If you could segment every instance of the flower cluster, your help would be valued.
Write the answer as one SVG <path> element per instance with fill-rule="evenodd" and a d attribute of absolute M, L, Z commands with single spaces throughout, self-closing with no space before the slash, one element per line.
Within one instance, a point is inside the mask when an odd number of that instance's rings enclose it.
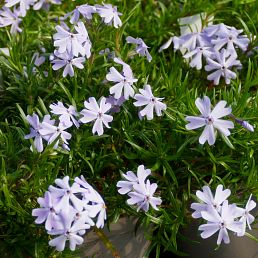
<path fill-rule="evenodd" d="M 130 197 L 126 202 L 130 205 L 137 205 L 137 212 L 141 209 L 147 212 L 150 204 L 155 210 L 158 210 L 157 205 L 160 205 L 162 201 L 160 197 L 155 197 L 153 196 L 157 188 L 157 183 L 151 183 L 147 178 L 151 173 L 150 169 L 144 169 L 144 165 L 139 165 L 137 171 L 137 177 L 133 171 L 127 171 L 127 173 L 122 175 L 125 180 L 117 182 L 118 192 L 123 195 L 126 194 Z"/>
<path fill-rule="evenodd" d="M 72 123 L 64 123 L 60 121 L 58 122 L 55 120 L 51 120 L 51 119 L 50 115 L 45 115 L 41 123 L 39 120 L 39 116 L 34 113 L 32 116 L 28 115 L 27 120 L 31 126 L 29 135 L 25 135 L 25 139 L 35 138 L 34 139 L 34 146 L 31 146 L 31 151 L 35 148 L 37 152 L 42 152 L 44 148 L 43 145 L 43 140 L 44 140 L 49 144 L 54 143 L 52 142 L 56 141 L 54 147 L 55 148 L 57 148 L 60 142 L 65 149 L 69 149 L 67 140 L 71 140 L 71 134 L 65 131 L 67 129 L 72 126 Z"/>
<path fill-rule="evenodd" d="M 103 126 L 104 124 L 109 129 L 108 123 L 112 121 L 113 117 L 110 115 L 104 114 L 111 109 L 112 105 L 106 102 L 106 98 L 100 98 L 100 104 L 98 104 L 95 98 L 91 97 L 88 102 L 86 100 L 84 103 L 86 109 L 84 109 L 79 113 L 77 112 L 75 107 L 71 105 L 65 107 L 63 103 L 59 101 L 57 104 L 54 103 L 50 105 L 51 112 L 58 117 L 58 122 L 55 120 L 51 120 L 50 115 L 45 115 L 42 122 L 39 121 L 38 115 L 34 114 L 32 116 L 28 115 L 27 120 L 31 126 L 30 130 L 30 134 L 26 135 L 25 138 L 26 139 L 34 138 L 34 145 L 35 149 L 39 152 L 43 152 L 43 139 L 47 141 L 48 144 L 55 142 L 54 148 L 57 148 L 60 142 L 61 142 L 63 149 L 69 150 L 68 144 L 67 140 L 71 139 L 72 135 L 65 130 L 69 128 L 73 125 L 77 128 L 79 127 L 79 123 L 87 123 L 95 121 L 92 131 L 94 135 L 96 131 L 100 136 L 104 133 Z M 33 147 L 30 148 L 33 150 Z"/>
<path fill-rule="evenodd" d="M 93 6 L 86 4 L 75 7 L 73 11 L 66 14 L 63 18 L 64 20 L 70 17 L 70 23 L 74 25 L 74 31 L 71 31 L 69 27 L 63 22 L 61 25 L 56 26 L 57 33 L 54 34 L 54 46 L 58 48 L 54 52 L 54 58 L 52 58 L 53 70 L 58 70 L 64 67 L 63 73 L 63 77 L 69 76 L 72 77 L 74 76 L 74 66 L 80 69 L 84 68 L 83 64 L 86 60 L 86 58 L 89 59 L 91 55 L 91 50 L 92 44 L 87 30 L 84 23 L 80 19 L 81 15 L 83 19 L 92 20 L 92 14 L 97 13 L 103 18 L 104 23 L 109 25 L 113 24 L 115 28 L 121 27 L 122 23 L 119 17 L 122 13 L 117 12 L 117 8 L 109 4 L 97 5 Z"/>
<path fill-rule="evenodd" d="M 26 15 L 28 10 L 29 10 L 32 6 L 34 10 L 38 10 L 42 8 L 47 9 L 48 9 L 50 4 L 60 4 L 62 0 L 5 0 L 5 4 L 4 5 L 0 11 L 0 27 L 4 27 L 11 26 L 10 33 L 15 35 L 18 31 L 19 33 L 23 30 L 19 27 L 19 25 L 22 20 Z"/>
<path fill-rule="evenodd" d="M 45 115 L 42 122 L 39 121 L 38 115 L 34 114 L 32 116 L 28 115 L 27 120 L 31 126 L 29 135 L 25 135 L 25 139 L 34 138 L 34 148 L 30 147 L 32 151 L 35 147 L 35 151 L 42 152 L 43 150 L 43 139 L 49 144 L 55 142 L 54 148 L 57 148 L 61 142 L 61 144 L 64 149 L 69 150 L 69 148 L 67 140 L 71 139 L 72 135 L 65 131 L 73 125 L 78 128 L 80 123 L 89 123 L 94 122 L 92 130 L 93 134 L 97 133 L 100 137 L 104 132 L 104 126 L 110 129 L 109 123 L 113 121 L 112 113 L 116 113 L 120 111 L 120 107 L 126 100 L 122 95 L 117 99 L 111 95 L 109 98 L 101 97 L 98 103 L 95 98 L 91 97 L 83 103 L 86 108 L 77 113 L 75 106 L 70 105 L 66 108 L 63 103 L 59 101 L 50 105 L 50 112 L 58 117 L 58 121 L 51 119 L 50 115 Z M 158 116 L 162 115 L 161 111 L 166 109 L 166 105 L 160 101 L 161 99 L 153 96 L 150 85 L 146 85 L 144 89 L 140 89 L 140 94 L 135 94 L 134 98 L 138 100 L 133 104 L 138 107 L 143 106 L 147 106 L 142 110 L 138 112 L 141 117 L 146 116 L 148 120 L 154 119 L 153 118 L 154 109 Z"/>
<path fill-rule="evenodd" d="M 53 70 L 58 70 L 64 67 L 63 73 L 63 77 L 66 77 L 67 75 L 74 76 L 74 71 L 73 66 L 74 66 L 80 69 L 84 68 L 83 64 L 87 58 L 91 57 L 91 42 L 89 38 L 88 33 L 83 22 L 79 22 L 74 28 L 75 32 L 70 32 L 70 29 L 63 22 L 63 26 L 57 25 L 56 27 L 57 33 L 55 33 L 53 37 L 54 39 L 54 46 L 58 48 L 58 49 L 54 51 L 54 58 L 52 61 L 53 66 Z"/>
<path fill-rule="evenodd" d="M 43 198 L 39 196 L 38 201 L 40 208 L 33 209 L 32 215 L 36 217 L 35 223 L 40 224 L 45 223 L 45 228 L 49 235 L 57 235 L 57 237 L 49 241 L 49 245 L 54 247 L 59 251 L 63 251 L 65 247 L 66 241 L 69 241 L 69 246 L 71 250 L 75 250 L 76 246 L 83 243 L 83 239 L 82 237 L 90 227 L 95 226 L 99 228 L 102 228 L 106 219 L 106 207 L 102 198 L 96 190 L 90 185 L 86 181 L 83 176 L 74 178 L 74 183 L 70 186 L 69 181 L 69 177 L 67 175 L 62 179 L 56 179 L 55 182 L 56 186 L 50 185 Z"/>
<path fill-rule="evenodd" d="M 200 32 L 191 33 L 176 37 L 171 38 L 165 45 L 160 48 L 160 50 L 166 49 L 173 41 L 175 50 L 179 49 L 185 53 L 183 58 L 191 59 L 190 64 L 191 67 L 196 67 L 199 71 L 203 65 L 203 57 L 208 65 L 204 66 L 206 71 L 212 71 L 211 75 L 208 75 L 207 79 L 212 81 L 215 85 L 219 84 L 221 77 L 224 77 L 226 84 L 230 84 L 231 79 L 236 79 L 236 73 L 232 69 L 233 67 L 239 70 L 242 66 L 239 60 L 237 60 L 237 50 L 247 51 L 248 45 L 250 41 L 246 35 L 242 35 L 243 30 L 238 30 L 234 27 L 228 26 L 222 23 L 221 24 L 209 25 Z"/>
<path fill-rule="evenodd" d="M 192 216 L 195 218 L 201 218 L 206 219 L 207 223 L 199 226 L 199 230 L 202 230 L 201 237 L 203 238 L 207 238 L 219 231 L 218 240 L 217 238 L 217 243 L 219 246 L 223 240 L 225 244 L 230 242 L 230 241 L 227 229 L 234 232 L 239 236 L 244 236 L 246 229 L 246 225 L 251 230 L 250 224 L 254 221 L 254 217 L 249 212 L 256 207 L 256 203 L 251 199 L 252 195 L 250 195 L 249 199 L 246 204 L 245 208 L 241 208 L 234 204 L 229 204 L 227 199 L 232 192 L 228 189 L 223 190 L 223 185 L 218 185 L 214 196 L 208 186 L 204 186 L 201 191 L 196 191 L 196 196 L 200 199 L 200 203 L 192 203 L 191 208 L 195 210 Z"/>
<path fill-rule="evenodd" d="M 34 147 L 38 152 L 42 152 L 44 148 L 43 145 L 43 139 L 48 143 L 46 144 L 51 144 L 55 141 L 54 148 L 56 148 L 61 144 L 64 149 L 69 150 L 69 148 L 67 140 L 71 139 L 72 135 L 66 131 L 69 128 L 74 124 L 77 127 L 79 127 L 79 124 L 76 118 L 78 115 L 75 108 L 70 105 L 67 109 L 61 101 L 56 104 L 50 104 L 51 113 L 58 116 L 58 120 L 51 119 L 50 115 L 45 115 L 41 123 L 38 115 L 34 113 L 33 116 L 27 115 L 27 120 L 31 126 L 30 130 L 30 134 L 25 135 L 25 139 L 34 138 Z M 31 151 L 33 148 L 31 145 Z"/>

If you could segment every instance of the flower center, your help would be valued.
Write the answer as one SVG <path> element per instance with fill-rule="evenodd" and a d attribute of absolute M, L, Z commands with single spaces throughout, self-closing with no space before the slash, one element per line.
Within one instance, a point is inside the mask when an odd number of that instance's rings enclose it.
<path fill-rule="evenodd" d="M 103 114 L 102 112 L 99 112 L 98 115 L 99 118 L 102 118 Z"/>
<path fill-rule="evenodd" d="M 225 222 L 223 221 L 221 222 L 220 223 L 220 228 L 222 228 L 226 227 Z"/>
<path fill-rule="evenodd" d="M 145 198 L 146 201 L 149 201 L 150 197 L 149 195 L 146 195 Z"/>
<path fill-rule="evenodd" d="M 150 99 L 153 104 L 155 102 L 155 98 L 151 97 L 153 98 Z"/>
<path fill-rule="evenodd" d="M 205 119 L 205 123 L 208 125 L 209 125 L 213 124 L 214 120 L 213 118 L 209 116 L 210 117 L 206 117 Z"/>

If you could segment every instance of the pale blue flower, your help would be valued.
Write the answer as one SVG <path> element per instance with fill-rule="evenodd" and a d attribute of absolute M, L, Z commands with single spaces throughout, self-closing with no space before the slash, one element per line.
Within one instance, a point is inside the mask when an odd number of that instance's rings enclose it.
<path fill-rule="evenodd" d="M 227 102 L 225 101 L 219 101 L 211 112 L 211 105 L 210 100 L 206 95 L 203 99 L 197 98 L 195 103 L 201 114 L 200 116 L 186 116 L 186 120 L 191 122 L 185 126 L 187 130 L 193 130 L 201 127 L 205 127 L 203 132 L 199 138 L 199 143 L 204 144 L 207 140 L 209 145 L 213 145 L 216 139 L 215 136 L 215 130 L 218 130 L 222 134 L 226 136 L 230 135 L 229 129 L 235 128 L 232 121 L 223 120 L 219 118 L 221 118 L 230 114 L 231 114 L 231 107 L 226 108 Z"/>
<path fill-rule="evenodd" d="M 126 174 L 122 173 L 122 176 L 125 180 L 118 181 L 116 186 L 119 188 L 118 191 L 120 194 L 126 194 L 134 189 L 135 188 L 133 188 L 135 184 L 139 184 L 139 182 L 143 182 L 144 184 L 145 179 L 151 174 L 151 170 L 149 169 L 144 169 L 144 165 L 139 165 L 137 171 L 137 175 L 135 175 L 135 173 L 131 171 L 127 171 Z"/>
<path fill-rule="evenodd" d="M 91 42 L 89 38 L 88 33 L 86 29 L 84 24 L 82 22 L 78 22 L 77 26 L 73 27 L 77 33 L 72 33 L 63 27 L 59 25 L 56 26 L 57 33 L 55 33 L 53 37 L 54 39 L 54 46 L 58 47 L 58 51 L 61 55 L 62 54 L 66 52 L 71 54 L 76 57 L 80 54 L 89 58 L 91 54 L 90 52 L 91 46 Z"/>
<path fill-rule="evenodd" d="M 217 232 L 218 230 L 219 232 L 217 242 L 219 246 L 223 240 L 227 245 L 230 241 L 227 229 L 236 233 L 241 233 L 242 229 L 243 222 L 237 221 L 235 220 L 237 216 L 236 213 L 236 206 L 234 203 L 233 205 L 229 205 L 227 200 L 223 202 L 220 213 L 215 209 L 212 207 L 210 208 L 206 211 L 202 211 L 201 214 L 204 219 L 208 221 L 208 223 L 203 225 L 199 226 L 199 230 L 204 231 L 201 233 L 201 237 L 205 239 L 211 236 Z"/>
<path fill-rule="evenodd" d="M 117 28 L 122 26 L 122 22 L 120 18 L 118 17 L 122 15 L 121 13 L 117 11 L 117 7 L 110 4 L 104 4 L 102 5 L 95 5 L 97 13 L 102 17 L 104 23 L 110 25 L 114 24 L 112 25 L 116 28 Z"/>
<path fill-rule="evenodd" d="M 242 231 L 236 235 L 240 236 L 244 236 L 246 229 L 247 225 L 250 230 L 251 230 L 251 226 L 250 226 L 254 221 L 255 220 L 254 216 L 250 214 L 250 211 L 254 209 L 256 206 L 256 202 L 252 200 L 251 201 L 252 195 L 253 194 L 251 194 L 246 204 L 245 208 L 240 208 L 238 207 L 239 216 L 241 216 L 240 220 L 239 221 L 243 223 Z"/>
<path fill-rule="evenodd" d="M 59 200 L 57 204 L 55 206 L 56 211 L 59 212 L 62 210 L 66 211 L 68 210 L 70 205 L 72 204 L 72 205 L 76 210 L 81 211 L 83 210 L 83 205 L 84 205 L 83 201 L 76 196 L 76 194 L 81 193 L 85 191 L 85 189 L 81 188 L 79 184 L 75 183 L 73 183 L 70 187 L 69 180 L 69 176 L 66 176 L 62 179 L 57 179 L 56 178 L 55 183 L 58 187 L 57 187 L 50 185 L 48 189 L 50 191 L 51 195 L 58 199 Z"/>
<path fill-rule="evenodd" d="M 149 48 L 141 38 L 134 38 L 130 36 L 129 35 L 126 39 L 127 43 L 137 44 L 136 45 L 136 51 L 139 55 L 143 56 L 147 56 L 146 57 L 149 62 L 151 62 L 152 58 L 148 50 L 148 48 Z"/>
<path fill-rule="evenodd" d="M 71 134 L 65 131 L 67 129 L 72 126 L 72 122 L 68 122 L 65 124 L 62 122 L 60 122 L 57 126 L 44 122 L 42 122 L 42 126 L 39 130 L 39 132 L 44 138 L 44 136 L 48 138 L 48 144 L 54 143 L 53 142 L 57 139 L 56 143 L 54 147 L 55 148 L 57 148 L 60 140 L 61 138 L 62 143 L 68 144 L 67 140 L 70 140 L 72 136 Z"/>
<path fill-rule="evenodd" d="M 201 212 L 203 211 L 207 211 L 211 206 L 215 209 L 219 212 L 220 212 L 222 203 L 230 196 L 231 192 L 229 189 L 227 189 L 223 190 L 223 185 L 218 185 L 214 196 L 213 195 L 211 191 L 209 186 L 203 186 L 201 191 L 198 190 L 195 195 L 200 199 L 201 203 L 192 203 L 190 208 L 195 210 L 192 215 L 193 218 L 200 218 L 202 217 Z"/>
<path fill-rule="evenodd" d="M 210 71 L 214 70 L 207 78 L 208 80 L 212 80 L 215 85 L 218 85 L 221 77 L 224 77 L 225 81 L 226 84 L 230 84 L 231 79 L 235 79 L 236 77 L 236 73 L 230 70 L 231 69 L 235 66 L 237 67 L 241 67 L 242 66 L 236 55 L 226 51 L 224 48 L 221 52 L 215 52 L 215 60 L 211 59 L 208 56 L 206 60 L 208 64 L 204 67 L 206 71 Z"/>
<path fill-rule="evenodd" d="M 97 7 L 86 4 L 85 4 L 77 6 L 72 12 L 67 13 L 64 17 L 64 19 L 68 19 L 66 18 L 70 17 L 70 23 L 73 24 L 77 24 L 79 20 L 81 14 L 83 17 L 84 18 L 90 20 L 92 19 L 92 14 L 96 13 L 96 8 Z"/>
<path fill-rule="evenodd" d="M 143 117 L 144 116 L 146 116 L 148 120 L 152 120 L 154 111 L 154 109 L 158 117 L 162 115 L 162 111 L 166 110 L 167 107 L 166 104 L 162 103 L 163 98 L 154 97 L 153 92 L 152 94 L 151 86 L 147 84 L 148 85 L 145 85 L 144 89 L 139 89 L 140 94 L 135 94 L 134 99 L 138 100 L 132 104 L 137 107 L 146 106 L 145 108 L 140 111 L 140 115 Z"/>
<path fill-rule="evenodd" d="M 155 183 L 151 184 L 149 180 L 148 179 L 146 183 L 139 181 L 139 184 L 135 184 L 133 187 L 134 191 L 129 192 L 128 195 L 130 198 L 126 202 L 130 205 L 137 205 L 137 212 L 141 209 L 145 211 L 146 213 L 149 209 L 149 205 L 151 205 L 155 210 L 159 210 L 158 209 L 157 205 L 161 205 L 162 201 L 160 197 L 155 197 L 153 196 L 157 188 L 157 184 Z"/>
<path fill-rule="evenodd" d="M 68 108 L 66 108 L 62 102 L 58 101 L 58 103 L 56 104 L 54 103 L 50 105 L 51 112 L 50 110 L 50 112 L 56 115 L 60 115 L 59 116 L 60 123 L 61 122 L 65 124 L 69 124 L 68 125 L 72 122 L 78 129 L 79 125 L 78 121 L 74 118 L 78 116 L 78 114 L 75 107 L 71 105 L 70 104 Z"/>
<path fill-rule="evenodd" d="M 246 51 L 249 43 L 251 41 L 244 35 L 239 35 L 244 31 L 242 30 L 238 30 L 233 27 L 231 27 L 225 30 L 220 30 L 216 33 L 218 37 L 216 39 L 212 39 L 211 42 L 214 46 L 215 51 L 217 51 L 226 46 L 226 50 L 234 54 L 236 53 L 236 51 L 235 47 L 237 47 L 241 49 L 242 51 Z"/>
<path fill-rule="evenodd" d="M 121 59 L 117 58 L 114 58 L 114 61 L 119 64 L 123 65 L 123 72 L 121 73 L 118 72 L 115 67 L 111 67 L 109 72 L 106 76 L 107 81 L 116 82 L 116 84 L 110 88 L 110 94 L 114 94 L 114 98 L 119 99 L 122 95 L 127 101 L 129 98 L 134 96 L 134 90 L 132 86 L 134 82 L 136 82 L 139 80 L 134 78 L 131 68 L 128 64 L 124 63 Z"/>
<path fill-rule="evenodd" d="M 111 115 L 107 115 L 106 113 L 111 109 L 111 104 L 106 102 L 106 98 L 105 97 L 101 97 L 99 105 L 94 97 L 90 97 L 89 100 L 84 102 L 84 105 L 86 109 L 81 110 L 81 114 L 83 117 L 79 120 L 83 123 L 88 123 L 94 121 L 95 121 L 92 130 L 93 135 L 96 131 L 99 136 L 103 134 L 104 133 L 103 124 L 108 128 L 110 128 L 109 124 L 108 123 L 112 122 L 113 118 Z"/>
<path fill-rule="evenodd" d="M 10 32 L 11 34 L 15 34 L 18 32 L 22 32 L 22 30 L 19 26 L 19 25 L 22 20 L 23 19 L 19 18 L 20 14 L 20 11 L 15 8 L 14 7 L 13 12 L 8 8 L 4 6 L 0 11 L 0 27 L 12 26 L 11 27 Z"/>
<path fill-rule="evenodd" d="M 44 138 L 47 142 L 49 139 L 50 138 L 46 135 L 41 134 L 40 131 L 42 128 L 42 123 L 40 123 L 38 115 L 37 116 L 34 112 L 32 116 L 28 115 L 27 116 L 27 120 L 32 127 L 30 129 L 30 134 L 24 136 L 25 139 L 29 139 L 34 138 L 34 146 L 38 152 L 42 152 L 44 147 L 43 146 L 43 140 Z M 49 115 L 45 115 L 43 119 L 43 123 L 51 125 L 54 125 L 55 121 L 56 120 L 51 120 Z M 32 146 L 31 145 L 31 150 L 33 150 Z"/>
<path fill-rule="evenodd" d="M 63 224 L 63 228 L 61 229 L 53 229 L 49 231 L 48 230 L 48 234 L 53 235 L 59 235 L 59 236 L 49 241 L 49 245 L 55 247 L 57 251 L 62 251 L 65 249 L 65 245 L 67 240 L 69 241 L 69 246 L 70 250 L 74 251 L 76 247 L 76 245 L 81 245 L 84 241 L 82 237 L 80 236 L 80 232 L 90 228 L 90 225 L 86 224 L 81 220 L 74 220 L 73 215 L 72 217 L 68 210 L 66 213 L 64 212 L 61 213 Z"/>
<path fill-rule="evenodd" d="M 97 219 L 96 220 L 96 227 L 101 228 L 105 227 L 104 226 L 105 221 L 107 218 L 106 210 L 106 206 L 104 201 L 100 194 L 95 190 L 88 184 L 83 176 L 79 177 L 81 178 L 75 178 L 75 182 L 79 184 L 82 188 L 86 190 L 83 194 L 83 200 L 86 200 L 86 204 L 84 206 L 85 210 L 86 210 L 89 217 Z"/>
<path fill-rule="evenodd" d="M 74 75 L 74 66 L 79 69 L 83 69 L 84 68 L 83 64 L 85 61 L 86 60 L 85 57 L 73 57 L 72 53 L 65 52 L 63 53 L 62 54 L 57 51 L 55 51 L 54 54 L 56 56 L 52 57 L 55 58 L 50 62 L 54 65 L 52 66 L 53 70 L 58 70 L 64 67 L 63 74 L 62 72 L 63 77 L 66 77 L 68 75 L 71 77 L 75 76 Z"/>
<path fill-rule="evenodd" d="M 197 48 L 187 53 L 182 57 L 187 58 L 191 58 L 190 65 L 192 67 L 196 67 L 197 70 L 200 70 L 202 67 L 202 61 L 203 57 L 205 58 L 210 57 L 214 54 L 214 50 L 210 47 L 206 47 L 205 46 L 201 47 L 195 47 Z"/>
<path fill-rule="evenodd" d="M 32 212 L 32 216 L 36 216 L 37 218 L 35 221 L 36 224 L 42 224 L 44 221 L 46 230 L 50 230 L 53 228 L 60 228 L 62 223 L 61 219 L 59 215 L 55 209 L 55 204 L 56 206 L 57 199 L 54 199 L 50 192 L 48 191 L 46 192 L 45 193 L 44 198 L 39 197 L 37 200 L 40 205 L 40 208 L 33 209 Z"/>
<path fill-rule="evenodd" d="M 34 4 L 36 0 L 5 0 L 5 6 L 9 8 L 15 6 L 15 5 L 19 5 L 20 10 L 22 18 L 23 17 L 25 17 L 27 12 L 30 8 L 30 6 Z"/>

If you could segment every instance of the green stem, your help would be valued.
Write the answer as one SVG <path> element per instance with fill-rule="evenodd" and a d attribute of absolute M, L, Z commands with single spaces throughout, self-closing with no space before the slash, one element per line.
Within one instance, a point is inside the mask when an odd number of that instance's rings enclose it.
<path fill-rule="evenodd" d="M 254 236 L 246 232 L 245 231 L 245 236 L 246 236 L 255 241 L 258 243 L 258 239 Z"/>
<path fill-rule="evenodd" d="M 108 238 L 103 231 L 103 230 L 100 229 L 96 227 L 94 227 L 94 230 L 95 232 L 104 244 L 109 251 L 110 251 L 113 256 L 113 257 L 117 258 L 121 258 L 118 252 L 112 243 Z"/>

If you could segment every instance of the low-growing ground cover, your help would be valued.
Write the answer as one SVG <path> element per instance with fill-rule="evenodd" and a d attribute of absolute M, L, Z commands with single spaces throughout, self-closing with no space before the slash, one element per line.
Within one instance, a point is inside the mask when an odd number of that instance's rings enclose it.
<path fill-rule="evenodd" d="M 183 254 L 177 247 L 178 239 L 188 241 L 181 233 L 181 229 L 187 227 L 193 219 L 199 219 L 201 236 L 205 238 L 218 233 L 217 244 L 228 243 L 228 232 L 232 231 L 240 237 L 253 233 L 245 228 L 252 227 L 255 203 L 258 193 L 257 168 L 258 81 L 257 66 L 257 1 L 112 1 L 104 3 L 97 1 L 35 1 L 31 0 L 11 1 L 1 2 L 0 21 L 0 148 L 1 159 L 0 206 L 0 251 L 7 257 L 80 257 L 80 250 L 75 246 L 82 244 L 82 236 L 89 230 L 93 230 L 104 239 L 101 229 L 105 224 L 116 221 L 122 216 L 136 216 L 139 224 L 154 232 L 145 236 L 152 241 L 146 256 L 153 249 L 158 258 L 162 250 Z M 208 18 L 203 18 L 200 30 L 181 35 L 178 19 L 202 12 L 213 18 L 213 25 L 208 25 Z M 116 254 L 115 247 L 108 247 Z"/>

